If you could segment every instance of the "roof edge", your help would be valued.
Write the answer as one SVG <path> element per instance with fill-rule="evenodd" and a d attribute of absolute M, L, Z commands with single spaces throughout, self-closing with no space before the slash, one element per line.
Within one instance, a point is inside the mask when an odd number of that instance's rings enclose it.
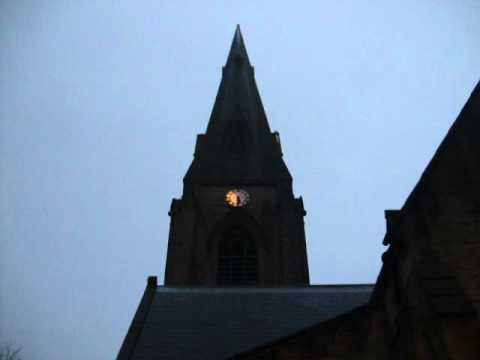
<path fill-rule="evenodd" d="M 371 307 L 371 305 L 367 303 L 367 304 L 359 306 L 345 313 L 343 313 L 335 317 L 321 322 L 305 328 L 288 335 L 282 337 L 237 354 L 227 359 L 231 360 L 242 359 L 246 356 L 250 356 L 256 353 L 268 349 L 268 348 L 289 340 L 295 337 L 303 335 L 311 331 L 314 331 L 319 328 L 323 327 L 327 327 L 338 321 L 349 317 L 354 316 L 358 313 L 363 313 L 369 311 Z"/>
<path fill-rule="evenodd" d="M 157 286 L 157 276 L 149 276 L 147 279 L 147 284 L 136 312 L 125 337 L 116 359 L 119 360 L 127 360 L 131 359 L 137 344 L 137 342 L 143 330 L 143 328 L 156 292 Z"/>

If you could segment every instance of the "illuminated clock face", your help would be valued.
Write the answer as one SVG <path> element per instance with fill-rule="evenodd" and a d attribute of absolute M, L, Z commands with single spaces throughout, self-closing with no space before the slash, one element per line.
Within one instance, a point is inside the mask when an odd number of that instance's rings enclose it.
<path fill-rule="evenodd" d="M 249 202 L 250 198 L 250 196 L 245 190 L 241 189 L 235 189 L 228 191 L 225 197 L 226 202 L 232 207 L 240 207 L 245 205 Z"/>

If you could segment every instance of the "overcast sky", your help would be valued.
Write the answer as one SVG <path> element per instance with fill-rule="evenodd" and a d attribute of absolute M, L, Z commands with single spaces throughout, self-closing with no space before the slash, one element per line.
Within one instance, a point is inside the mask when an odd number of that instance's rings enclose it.
<path fill-rule="evenodd" d="M 480 4 L 479 0 L 421 1 L 324 1 L 296 2 L 295 8 L 278 1 L 99 1 L 3 1 L 0 6 L 0 344 L 22 346 L 24 360 L 102 360 L 115 358 L 142 294 L 148 274 L 163 277 L 169 224 L 168 209 L 172 198 L 182 196 L 182 178 L 192 158 L 196 134 L 205 130 L 236 24 L 240 23 L 271 128 L 280 131 L 285 160 L 294 178 L 294 194 L 303 196 L 307 212 L 306 231 L 312 283 L 373 283 L 378 275 L 385 224 L 383 210 L 400 208 L 480 77 Z"/>

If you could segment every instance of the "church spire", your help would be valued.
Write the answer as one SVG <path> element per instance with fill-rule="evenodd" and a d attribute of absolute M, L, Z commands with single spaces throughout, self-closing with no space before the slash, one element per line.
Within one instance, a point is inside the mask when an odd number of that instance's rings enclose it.
<path fill-rule="evenodd" d="M 185 176 L 182 198 L 173 200 L 170 210 L 171 221 L 165 278 L 166 285 L 234 286 L 270 286 L 294 284 L 309 284 L 303 221 L 304 212 L 302 199 L 293 197 L 292 178 L 283 160 L 278 133 L 270 130 L 254 77 L 253 68 L 250 64 L 240 29 L 237 25 L 206 132 L 198 135 L 193 160 Z"/>
<path fill-rule="evenodd" d="M 271 183 L 279 181 L 291 182 L 291 177 L 283 161 L 278 135 L 271 132 L 255 80 L 253 68 L 250 63 L 241 31 L 237 25 L 223 71 L 221 81 L 205 134 L 198 135 L 194 160 L 183 181 L 199 183 L 240 183 L 250 181 L 261 181 Z"/>
<path fill-rule="evenodd" d="M 243 64 L 251 66 L 249 60 L 248 56 L 241 31 L 239 25 L 237 25 L 227 60 L 226 67 L 233 63 L 237 64 Z"/>
<path fill-rule="evenodd" d="M 223 69 L 222 78 L 214 105 L 207 128 L 207 133 L 213 141 L 224 139 L 227 136 L 231 135 L 232 131 L 236 133 L 240 126 L 251 141 L 248 145 L 249 150 L 253 150 L 264 137 L 270 135 L 270 129 L 255 81 L 253 68 L 250 63 L 241 31 L 239 25 L 237 25 L 225 66 Z"/>

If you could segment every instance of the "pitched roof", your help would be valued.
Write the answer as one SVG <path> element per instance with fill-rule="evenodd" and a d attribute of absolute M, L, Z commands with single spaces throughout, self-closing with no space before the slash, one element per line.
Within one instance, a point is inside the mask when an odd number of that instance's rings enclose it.
<path fill-rule="evenodd" d="M 413 212 L 432 212 L 433 205 L 441 192 L 442 193 L 455 191 L 455 196 L 472 205 L 478 199 L 471 194 L 477 194 L 476 190 L 480 174 L 476 165 L 480 158 L 480 142 L 478 138 L 480 131 L 480 82 L 478 82 L 460 113 L 436 151 L 413 190 L 408 197 L 402 209 L 404 213 Z M 446 209 L 451 212 L 457 212 L 457 209 Z"/>
<path fill-rule="evenodd" d="M 286 288 L 181 288 L 159 287 L 147 289 L 117 359 L 224 359 L 247 350 L 295 333 L 307 327 L 336 317 L 368 302 L 373 285 L 325 285 L 317 286 Z"/>

